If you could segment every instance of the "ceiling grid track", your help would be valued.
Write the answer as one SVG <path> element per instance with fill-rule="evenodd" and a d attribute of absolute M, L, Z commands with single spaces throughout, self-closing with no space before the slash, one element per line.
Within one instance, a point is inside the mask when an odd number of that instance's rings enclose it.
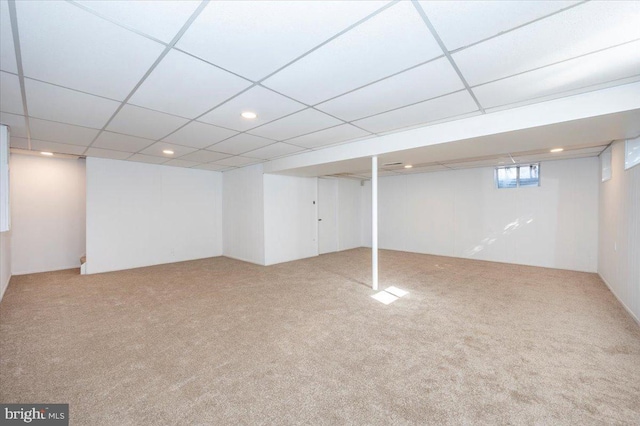
<path fill-rule="evenodd" d="M 208 4 L 210 0 L 203 0 L 185 23 L 159 56 L 118 107 L 92 141 L 87 147 L 84 152 L 85 154 L 102 133 L 104 132 L 106 128 L 143 83 L 146 79 L 162 60 L 169 53 L 171 49 L 179 40 L 197 17 Z"/>
<path fill-rule="evenodd" d="M 119 27 L 132 32 L 138 35 L 160 44 L 164 46 L 168 46 L 169 44 L 156 38 L 149 35 L 132 27 L 117 21 L 99 12 L 73 0 L 65 0 L 66 2 L 83 10 L 102 19 L 111 23 Z"/>
<path fill-rule="evenodd" d="M 16 58 L 16 63 L 18 71 L 18 76 L 23 106 L 24 117 L 27 135 L 28 149 L 31 150 L 31 136 L 28 107 L 22 62 L 19 33 L 15 0 L 8 0 L 9 13 L 10 17 L 13 40 Z"/>
<path fill-rule="evenodd" d="M 537 22 L 541 21 L 550 17 L 561 13 L 591 1 L 592 0 L 583 0 L 551 13 L 541 16 L 540 17 L 526 22 L 520 25 L 510 28 L 506 30 L 485 38 L 474 42 L 456 49 L 451 50 L 449 53 L 454 54 L 469 48 L 501 36 L 522 28 Z"/>
<path fill-rule="evenodd" d="M 484 109 L 473 92 L 470 86 L 461 72 L 459 68 L 453 59 L 450 52 L 447 49 L 439 35 L 427 16 L 422 7 L 417 0 L 412 0 L 413 5 L 436 41 L 440 47 L 457 74 L 469 94 L 473 99 L 479 110 L 482 114 L 486 113 Z"/>
<path fill-rule="evenodd" d="M 262 85 L 262 82 L 329 43 L 339 37 L 355 28 L 385 10 L 398 3 L 401 0 L 394 0 L 339 32 L 321 43 L 265 76 L 240 92 L 207 110 L 158 140 L 158 142 L 177 132 L 188 125 L 213 111 L 256 86 L 259 86 L 278 94 L 286 97 L 306 106 L 307 108 L 291 113 L 245 131 L 239 132 L 239 134 L 247 133 L 258 128 L 277 121 L 310 108 L 315 109 L 311 106 L 300 101 L 289 97 Z M 333 117 L 343 122 L 344 125 L 349 123 L 339 118 Z M 201 60 L 198 56 L 190 55 Z M 240 76 L 242 78 L 249 81 L 246 77 Z M 234 135 L 227 138 L 228 139 L 238 135 Z M 273 143 L 283 142 L 277 140 Z M 224 142 L 225 139 L 216 143 Z"/>
<path fill-rule="evenodd" d="M 471 86 L 472 89 L 493 83 L 505 80 L 510 78 L 515 77 L 535 71 L 550 67 L 577 59 L 582 58 L 595 54 L 604 52 L 608 50 L 634 43 L 640 41 L 640 37 L 632 40 L 624 42 L 619 44 L 613 45 L 600 49 L 565 59 L 530 69 L 491 80 Z"/>
<path fill-rule="evenodd" d="M 640 80 L 640 74 L 630 76 L 630 72 L 616 79 L 611 78 L 602 82 L 593 83 L 589 80 L 581 86 L 567 86 L 566 90 L 557 89 L 551 93 L 537 92 L 533 92 L 526 97 L 512 96 L 504 99 L 500 99 L 501 102 L 493 102 L 485 98 L 484 93 L 490 90 L 494 90 L 493 86 L 485 89 L 481 92 L 477 88 L 482 87 L 487 85 L 523 75 L 574 60 L 607 51 L 616 48 L 622 48 L 622 52 L 627 52 L 634 49 L 632 43 L 636 43 L 640 40 L 637 36 L 637 32 L 632 32 L 636 38 L 632 39 L 631 37 L 614 39 L 618 44 L 600 44 L 596 46 L 599 49 L 593 51 L 581 50 L 572 52 L 568 51 L 560 55 L 550 58 L 555 60 L 555 62 L 547 63 L 538 61 L 527 63 L 529 67 L 512 68 L 506 77 L 499 73 L 494 73 L 486 75 L 487 78 L 474 78 L 472 72 L 466 68 L 470 65 L 463 60 L 462 56 L 458 57 L 454 60 L 453 55 L 466 50 L 483 43 L 512 33 L 518 30 L 539 22 L 543 21 L 548 18 L 568 11 L 591 2 L 588 0 L 579 1 L 568 5 L 562 4 L 555 7 L 539 8 L 546 13 L 534 15 L 530 13 L 523 19 L 513 22 L 514 25 L 510 26 L 502 23 L 502 27 L 494 28 L 492 32 L 486 31 L 477 33 L 478 37 L 474 38 L 470 37 L 462 38 L 462 42 L 457 44 L 449 39 L 451 36 L 450 32 L 445 31 L 447 27 L 441 27 L 441 21 L 442 17 L 435 8 L 433 12 L 426 5 L 424 6 L 417 0 L 412 0 L 410 6 L 399 0 L 395 0 L 384 3 L 382 6 L 376 5 L 370 7 L 365 11 L 366 15 L 362 14 L 353 18 L 353 20 L 346 20 L 339 26 L 334 26 L 331 31 L 326 31 L 322 34 L 322 38 L 317 38 L 311 43 L 304 45 L 305 50 L 299 49 L 293 54 L 287 57 L 283 57 L 281 63 L 291 57 L 297 55 L 296 57 L 273 71 L 266 74 L 269 70 L 275 68 L 278 64 L 263 70 L 264 74 L 262 72 L 254 73 L 253 78 L 248 78 L 238 73 L 246 74 L 232 65 L 231 66 L 223 61 L 221 63 L 224 67 L 210 61 L 218 62 L 217 56 L 207 56 L 206 49 L 204 54 L 200 53 L 191 49 L 189 44 L 181 45 L 181 48 L 176 46 L 182 38 L 186 38 L 183 42 L 187 42 L 186 37 L 182 36 L 192 28 L 196 29 L 194 22 L 198 21 L 197 25 L 201 26 L 203 17 L 198 19 L 206 9 L 207 15 L 210 19 L 212 10 L 207 10 L 209 3 L 213 9 L 213 4 L 209 0 L 205 0 L 193 5 L 176 20 L 171 32 L 165 31 L 163 36 L 153 31 L 149 32 L 142 26 L 136 25 L 136 21 L 125 19 L 119 19 L 118 14 L 112 15 L 108 8 L 100 8 L 85 4 L 80 3 L 75 0 L 65 0 L 66 3 L 85 12 L 120 28 L 159 45 L 158 51 L 163 50 L 160 54 L 146 71 L 140 79 L 139 74 L 134 78 L 132 78 L 128 85 L 124 87 L 123 93 L 109 97 L 102 95 L 98 95 L 85 91 L 90 89 L 81 90 L 68 87 L 64 84 L 74 86 L 72 81 L 65 82 L 53 79 L 57 82 L 49 82 L 47 77 L 42 77 L 43 74 L 34 73 L 32 78 L 31 71 L 32 58 L 29 54 L 33 55 L 30 45 L 33 41 L 29 31 L 25 33 L 25 20 L 27 15 L 23 16 L 21 7 L 16 0 L 7 0 L 8 5 L 11 31 L 13 35 L 13 47 L 15 51 L 16 59 L 17 73 L 13 72 L 13 68 L 9 71 L 2 72 L 13 75 L 18 78 L 11 77 L 14 86 L 11 86 L 14 91 L 16 101 L 18 98 L 18 82 L 20 94 L 23 104 L 23 111 L 26 128 L 26 142 L 23 138 L 19 143 L 22 146 L 27 146 L 31 151 L 33 147 L 31 139 L 32 135 L 31 128 L 36 132 L 37 140 L 35 146 L 40 147 L 38 144 L 45 144 L 49 142 L 55 146 L 56 143 L 60 143 L 60 152 L 66 152 L 64 145 L 69 145 L 69 152 L 82 152 L 82 155 L 86 155 L 90 152 L 96 155 L 104 155 L 112 158 L 137 160 L 144 161 L 148 158 L 148 162 L 162 163 L 171 162 L 198 153 L 200 153 L 190 158 L 190 163 L 186 161 L 174 163 L 184 167 L 196 167 L 208 165 L 209 167 L 218 166 L 225 169 L 245 166 L 240 162 L 245 161 L 244 158 L 256 161 L 252 164 L 298 155 L 304 153 L 309 153 L 347 143 L 364 140 L 378 136 L 384 136 L 398 132 L 424 127 L 430 126 L 468 117 L 472 117 L 504 110 L 528 105 L 582 93 L 597 90 L 628 84 L 634 83 Z M 412 57 L 414 61 L 409 63 L 405 62 L 404 68 L 398 71 L 392 67 L 383 72 L 376 74 L 370 75 L 371 81 L 365 77 L 348 80 L 349 84 L 341 86 L 343 92 L 338 94 L 330 93 L 331 97 L 326 99 L 322 99 L 322 93 L 314 99 L 303 96 L 304 92 L 298 94 L 285 84 L 284 86 L 274 83 L 274 88 L 268 87 L 263 83 L 272 84 L 267 80 L 275 75 L 288 68 L 297 62 L 310 55 L 337 39 L 376 16 L 401 3 L 406 4 L 393 9 L 395 11 L 402 7 L 405 15 L 411 15 L 412 19 L 417 18 L 416 12 L 421 19 L 414 22 L 416 27 L 420 30 L 421 34 L 416 33 L 416 43 L 420 43 L 423 32 L 423 24 L 431 35 L 429 42 L 433 45 L 431 54 L 427 55 Z M 233 94 L 229 91 L 225 94 L 226 99 L 219 97 L 216 105 L 193 118 L 195 114 L 187 113 L 185 109 L 169 109 L 173 112 L 160 111 L 157 103 L 147 103 L 143 102 L 146 106 L 137 105 L 133 103 L 128 103 L 133 99 L 138 99 L 136 93 L 141 92 L 148 87 L 144 83 L 153 75 L 160 72 L 157 68 L 172 50 L 196 60 L 243 80 L 249 86 Z M 87 122 L 79 121 L 83 124 L 70 124 L 66 122 L 66 118 L 60 118 L 56 115 L 52 115 L 43 113 L 34 117 L 30 117 L 27 103 L 26 84 L 27 80 L 31 82 L 37 82 L 48 85 L 94 97 L 116 102 L 111 106 L 111 110 L 106 112 L 100 119 L 98 123 L 85 125 Z M 351 97 L 341 99 L 336 103 L 328 104 L 332 101 L 366 88 L 370 86 L 375 86 L 370 90 L 357 93 L 353 96 L 357 99 L 375 94 L 385 93 L 384 91 L 403 83 L 409 76 L 399 78 L 376 86 L 377 84 L 393 78 L 437 60 L 441 60 L 437 67 L 443 66 L 447 68 L 447 78 L 456 82 L 455 87 L 456 90 L 452 87 L 446 90 L 453 90 L 443 94 L 438 94 L 441 92 L 433 92 L 433 96 L 428 96 L 429 92 L 421 93 L 420 91 L 419 96 L 404 98 L 402 103 L 392 101 L 382 102 L 374 108 L 351 111 L 349 115 L 342 114 L 340 108 L 342 104 L 351 100 Z M 224 105 L 241 96 L 243 98 L 233 103 L 235 105 L 248 99 L 253 100 L 259 100 L 261 95 L 257 89 L 247 95 L 250 90 L 260 87 L 260 93 L 264 90 L 269 92 L 273 99 L 280 100 L 283 106 L 280 110 L 276 110 L 276 113 L 280 113 L 287 112 L 283 115 L 274 115 L 266 118 L 265 122 L 247 129 L 245 125 L 235 125 L 231 124 L 230 112 L 231 104 L 224 108 L 220 108 Z M 456 99 L 464 99 L 468 105 L 467 109 L 473 112 L 448 116 L 447 117 L 429 122 L 413 123 L 418 120 L 407 120 L 396 123 L 392 121 L 382 125 L 374 124 L 378 122 L 377 116 L 381 116 L 380 121 L 392 120 L 392 118 L 402 114 L 401 109 L 413 107 L 408 112 L 428 111 L 430 107 L 428 102 L 454 94 L 459 94 Z M 169 122 L 176 121 L 176 126 L 179 122 L 181 125 L 174 129 L 174 125 L 165 126 L 167 130 L 175 129 L 159 138 L 159 133 L 164 133 L 165 129 L 160 132 L 149 132 L 145 137 L 145 131 L 141 131 L 142 137 L 132 130 L 116 128 L 114 120 L 118 120 L 118 114 L 124 114 L 123 108 L 125 108 L 129 105 L 142 110 L 150 111 L 146 114 L 156 113 L 149 118 L 156 120 L 162 120 L 163 116 L 158 115 L 163 114 Z M 98 133 L 92 133 L 91 136 L 81 143 L 72 141 L 67 142 L 66 139 L 56 142 L 56 139 L 49 140 L 42 137 L 38 137 L 38 129 L 47 128 L 56 128 L 51 125 L 47 126 L 43 122 L 57 123 L 61 125 L 71 126 L 66 131 L 70 132 L 79 131 L 79 128 L 91 129 Z M 301 133 L 296 133 L 283 130 L 288 123 L 296 121 L 293 117 L 289 121 L 278 124 L 261 132 L 258 130 L 264 127 L 300 113 L 307 111 L 304 116 L 309 118 L 309 123 L 297 130 Z M 158 146 L 165 142 L 169 147 L 173 145 L 176 147 L 176 156 L 168 157 L 157 155 L 149 149 L 154 145 Z M 139 139 L 132 146 L 108 142 L 100 138 L 104 132 L 117 140 L 118 136 L 127 137 L 131 137 Z M 249 137 L 261 138 L 254 141 L 247 139 L 240 141 L 241 145 L 234 146 L 229 140 L 242 135 L 247 135 Z M 310 58 L 324 57 L 325 51 L 340 48 L 345 49 L 338 41 L 334 46 L 333 44 Z M 18 9 L 20 9 L 24 36 L 21 43 L 20 35 L 18 29 Z M 235 153 L 231 154 L 216 150 L 216 145 L 220 144 L 229 141 L 225 146 Z M 194 136 L 201 139 L 198 143 L 189 141 L 181 138 L 186 133 L 192 134 L 192 131 Z M 203 161 L 204 159 L 217 157 L 206 156 L 205 153 L 218 153 L 224 157 L 214 161 Z M 220 109 L 220 116 L 215 113 L 211 115 L 211 121 L 198 121 L 204 116 L 217 109 Z M 38 110 L 38 104 L 39 98 L 33 99 L 34 94 L 30 92 L 32 109 Z M 15 112 L 7 113 L 13 116 L 6 119 L 15 121 L 14 125 L 18 126 L 17 121 L 20 113 Z M 234 160 L 228 161 L 228 164 L 237 164 L 233 166 L 228 166 L 216 164 L 218 161 L 228 159 L 234 158 Z M 588 12 L 578 11 L 567 15 L 574 16 L 589 16 Z M 171 136 L 188 126 L 194 122 L 194 125 L 178 135 L 167 140 Z M 129 91 L 126 97 L 122 100 L 122 95 L 126 93 L 129 87 L 135 82 L 138 79 L 133 89 Z M 307 61 L 302 64 L 298 64 L 290 71 L 294 72 L 299 72 L 298 65 L 304 69 L 304 65 Z M 498 88 L 509 87 L 510 81 L 498 84 Z M 23 61 L 24 56 L 26 63 L 28 76 L 24 76 Z M 307 100 L 309 102 L 304 102 L 293 97 L 298 95 Z M 552 21 L 557 25 L 564 18 L 557 18 Z M 205 142 L 211 140 L 217 141 L 205 147 Z M 26 58 L 21 50 L 21 44 L 25 45 L 25 49 Z M 445 162 L 437 163 L 444 168 L 449 168 Z M 291 102 L 295 102 L 300 109 L 293 112 L 289 112 L 297 106 Z M 303 22 L 301 17 L 292 17 L 293 20 Z M 331 112 L 322 111 L 322 104 L 327 104 L 326 110 Z M 447 44 L 452 44 L 452 49 L 448 50 L 445 44 L 445 40 Z M 256 152 L 260 157 L 251 157 L 251 152 Z M 579 22 L 577 18 L 567 18 L 572 22 Z M 423 59 L 430 56 L 434 54 L 439 55 L 427 60 Z M 107 118 L 106 123 L 100 128 L 96 128 Z M 526 31 L 538 31 L 538 26 Z M 470 100 L 466 95 L 460 96 L 464 92 L 468 93 L 471 98 Z M 616 52 L 611 52 L 607 57 L 619 54 Z M 363 29 L 364 34 L 368 34 L 370 30 L 368 26 L 366 31 Z M 258 151 L 271 147 L 274 149 L 268 149 L 263 153 Z M 366 119 L 372 119 L 367 122 L 362 121 L 360 126 L 358 122 Z M 150 63 L 158 53 L 148 59 Z M 531 80 L 535 74 L 532 77 L 526 76 L 522 78 Z M 509 154 L 512 163 L 516 160 Z M 371 130 L 361 127 L 361 125 L 371 128 Z M 140 73 L 144 72 L 146 68 L 141 68 Z M 469 80 L 476 83 L 473 85 L 469 84 Z M 324 142 L 338 140 L 337 142 L 326 143 Z M 299 151 L 291 153 L 296 147 Z M 384 114 L 394 113 L 386 117 L 385 118 Z M 344 118 L 334 115 L 335 114 L 342 115 Z M 424 107 L 417 105 L 425 103 Z M 311 129 L 319 126 L 319 128 L 309 131 Z M 516 37 L 517 41 L 517 34 L 509 37 Z M 475 50 L 468 55 L 475 54 Z M 259 75 L 264 75 L 263 77 L 258 79 Z M 433 105 L 440 105 L 439 101 Z M 108 130 L 109 126 L 115 130 Z M 297 138 L 304 138 L 298 142 Z M 399 172 L 390 171 L 398 175 Z M 261 136 L 261 133 L 270 136 Z M 385 75 L 379 79 L 380 74 Z M 411 87 L 406 85 L 398 87 Z M 38 118 L 38 116 L 46 117 L 48 118 Z M 217 135 L 215 128 L 219 129 Z M 284 151 L 289 153 L 281 155 Z M 447 101 L 442 101 L 445 106 Z M 429 118 L 429 113 L 424 116 Z M 465 75 L 461 72 L 465 69 Z M 419 74 L 423 71 L 415 71 Z M 194 145 L 186 145 L 191 142 Z M 222 146 L 219 149 L 227 149 Z M 201 109 L 197 107 L 196 112 Z M 327 131 L 326 135 L 321 133 Z M 240 87 L 244 86 L 239 82 Z M 136 133 L 135 136 L 129 133 Z M 625 45 L 630 45 L 624 49 Z M 460 67 L 456 62 L 460 62 Z M 415 65 L 407 66 L 411 63 Z M 231 70 L 235 68 L 237 72 Z M 99 102 L 97 98 L 94 102 Z M 177 139 L 177 143 L 172 141 Z M 147 141 L 149 145 L 144 145 Z M 481 16 L 476 19 L 482 19 Z M 173 35 L 176 30 L 179 31 Z M 171 41 L 165 41 L 171 38 Z M 588 62 L 591 58 L 585 60 Z M 418 98 L 424 98 L 417 101 Z M 457 109 L 453 108 L 451 112 Z M 271 117 L 277 117 L 272 120 Z M 559 68 L 563 69 L 564 65 Z M 540 71 L 544 73 L 548 71 Z M 443 78 L 446 74 L 442 74 Z M 83 149 L 75 149 L 81 147 Z M 205 30 L 205 35 L 208 34 Z M 202 54 L 203 58 L 199 57 Z M 152 157 L 155 158 L 152 162 Z M 593 9 L 586 9 L 591 11 Z M 27 25 L 26 30 L 29 29 Z M 63 95 L 65 93 L 59 92 Z M 208 105 L 201 105 L 205 107 Z M 330 129 L 337 129 L 333 131 Z M 342 30 L 338 31 L 341 27 Z M 398 64 L 402 63 L 401 60 Z M 231 136 L 226 135 L 231 134 Z M 317 134 L 317 136 L 312 135 Z"/>

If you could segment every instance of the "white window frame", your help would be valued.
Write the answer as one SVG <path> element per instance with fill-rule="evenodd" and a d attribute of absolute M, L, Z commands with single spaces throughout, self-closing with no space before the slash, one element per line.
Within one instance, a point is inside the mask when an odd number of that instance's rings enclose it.
<path fill-rule="evenodd" d="M 633 139 L 627 139 L 625 142 L 625 171 L 640 164 L 640 137 Z M 635 155 L 635 157 L 631 156 Z"/>
<path fill-rule="evenodd" d="M 541 172 L 540 163 L 530 163 L 526 164 L 522 164 L 506 166 L 496 167 L 494 170 L 494 183 L 496 189 L 510 189 L 519 188 L 536 187 L 540 187 L 540 182 Z M 520 186 L 520 167 L 528 167 L 537 165 L 538 175 L 537 185 Z M 502 169 L 512 168 L 516 168 L 516 187 L 499 187 L 498 170 Z"/>

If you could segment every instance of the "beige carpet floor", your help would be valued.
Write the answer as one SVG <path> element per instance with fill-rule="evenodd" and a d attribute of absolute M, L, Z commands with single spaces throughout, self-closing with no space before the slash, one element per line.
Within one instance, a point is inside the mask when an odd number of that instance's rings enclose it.
<path fill-rule="evenodd" d="M 543 425 L 640 424 L 640 329 L 595 274 L 493 263 L 381 250 L 381 283 L 407 289 L 411 294 L 387 306 L 369 297 L 369 249 L 359 249 L 263 268 L 223 257 L 81 277 L 76 270 L 13 277 L 0 307 L 0 402 L 70 403 L 71 425 L 296 424 L 335 425 L 352 424 L 532 424 Z"/>

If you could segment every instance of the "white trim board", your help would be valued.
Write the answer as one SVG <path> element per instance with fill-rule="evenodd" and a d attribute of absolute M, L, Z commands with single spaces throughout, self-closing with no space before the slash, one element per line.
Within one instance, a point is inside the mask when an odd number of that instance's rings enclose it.
<path fill-rule="evenodd" d="M 597 274 L 599 277 L 618 301 L 624 308 L 626 311 L 636 323 L 639 327 L 640 325 L 640 320 L 633 312 L 622 300 L 613 289 L 612 287 L 600 273 L 598 272 Z"/>
<path fill-rule="evenodd" d="M 58 266 L 45 269 L 47 270 L 24 271 L 12 271 L 12 276 L 16 276 L 36 274 L 52 272 L 67 270 L 76 269 L 80 270 L 80 265 L 79 260 L 76 265 L 70 266 Z"/>
<path fill-rule="evenodd" d="M 0 302 L 1 302 L 6 291 L 7 290 L 11 280 L 12 276 L 11 273 L 8 278 L 6 283 L 0 283 Z"/>
<path fill-rule="evenodd" d="M 224 257 L 235 260 L 252 264 L 260 266 L 268 266 L 260 263 L 259 263 L 246 259 L 239 257 L 232 256 L 227 254 L 224 254 L 219 257 Z"/>

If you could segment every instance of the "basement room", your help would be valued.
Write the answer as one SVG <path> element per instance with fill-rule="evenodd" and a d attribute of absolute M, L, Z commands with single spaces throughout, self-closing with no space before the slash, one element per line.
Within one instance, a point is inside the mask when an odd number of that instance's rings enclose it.
<path fill-rule="evenodd" d="M 336 1 L 0 0 L 0 424 L 84 425 L 640 425 L 640 1 L 432 1 L 422 0 Z"/>

